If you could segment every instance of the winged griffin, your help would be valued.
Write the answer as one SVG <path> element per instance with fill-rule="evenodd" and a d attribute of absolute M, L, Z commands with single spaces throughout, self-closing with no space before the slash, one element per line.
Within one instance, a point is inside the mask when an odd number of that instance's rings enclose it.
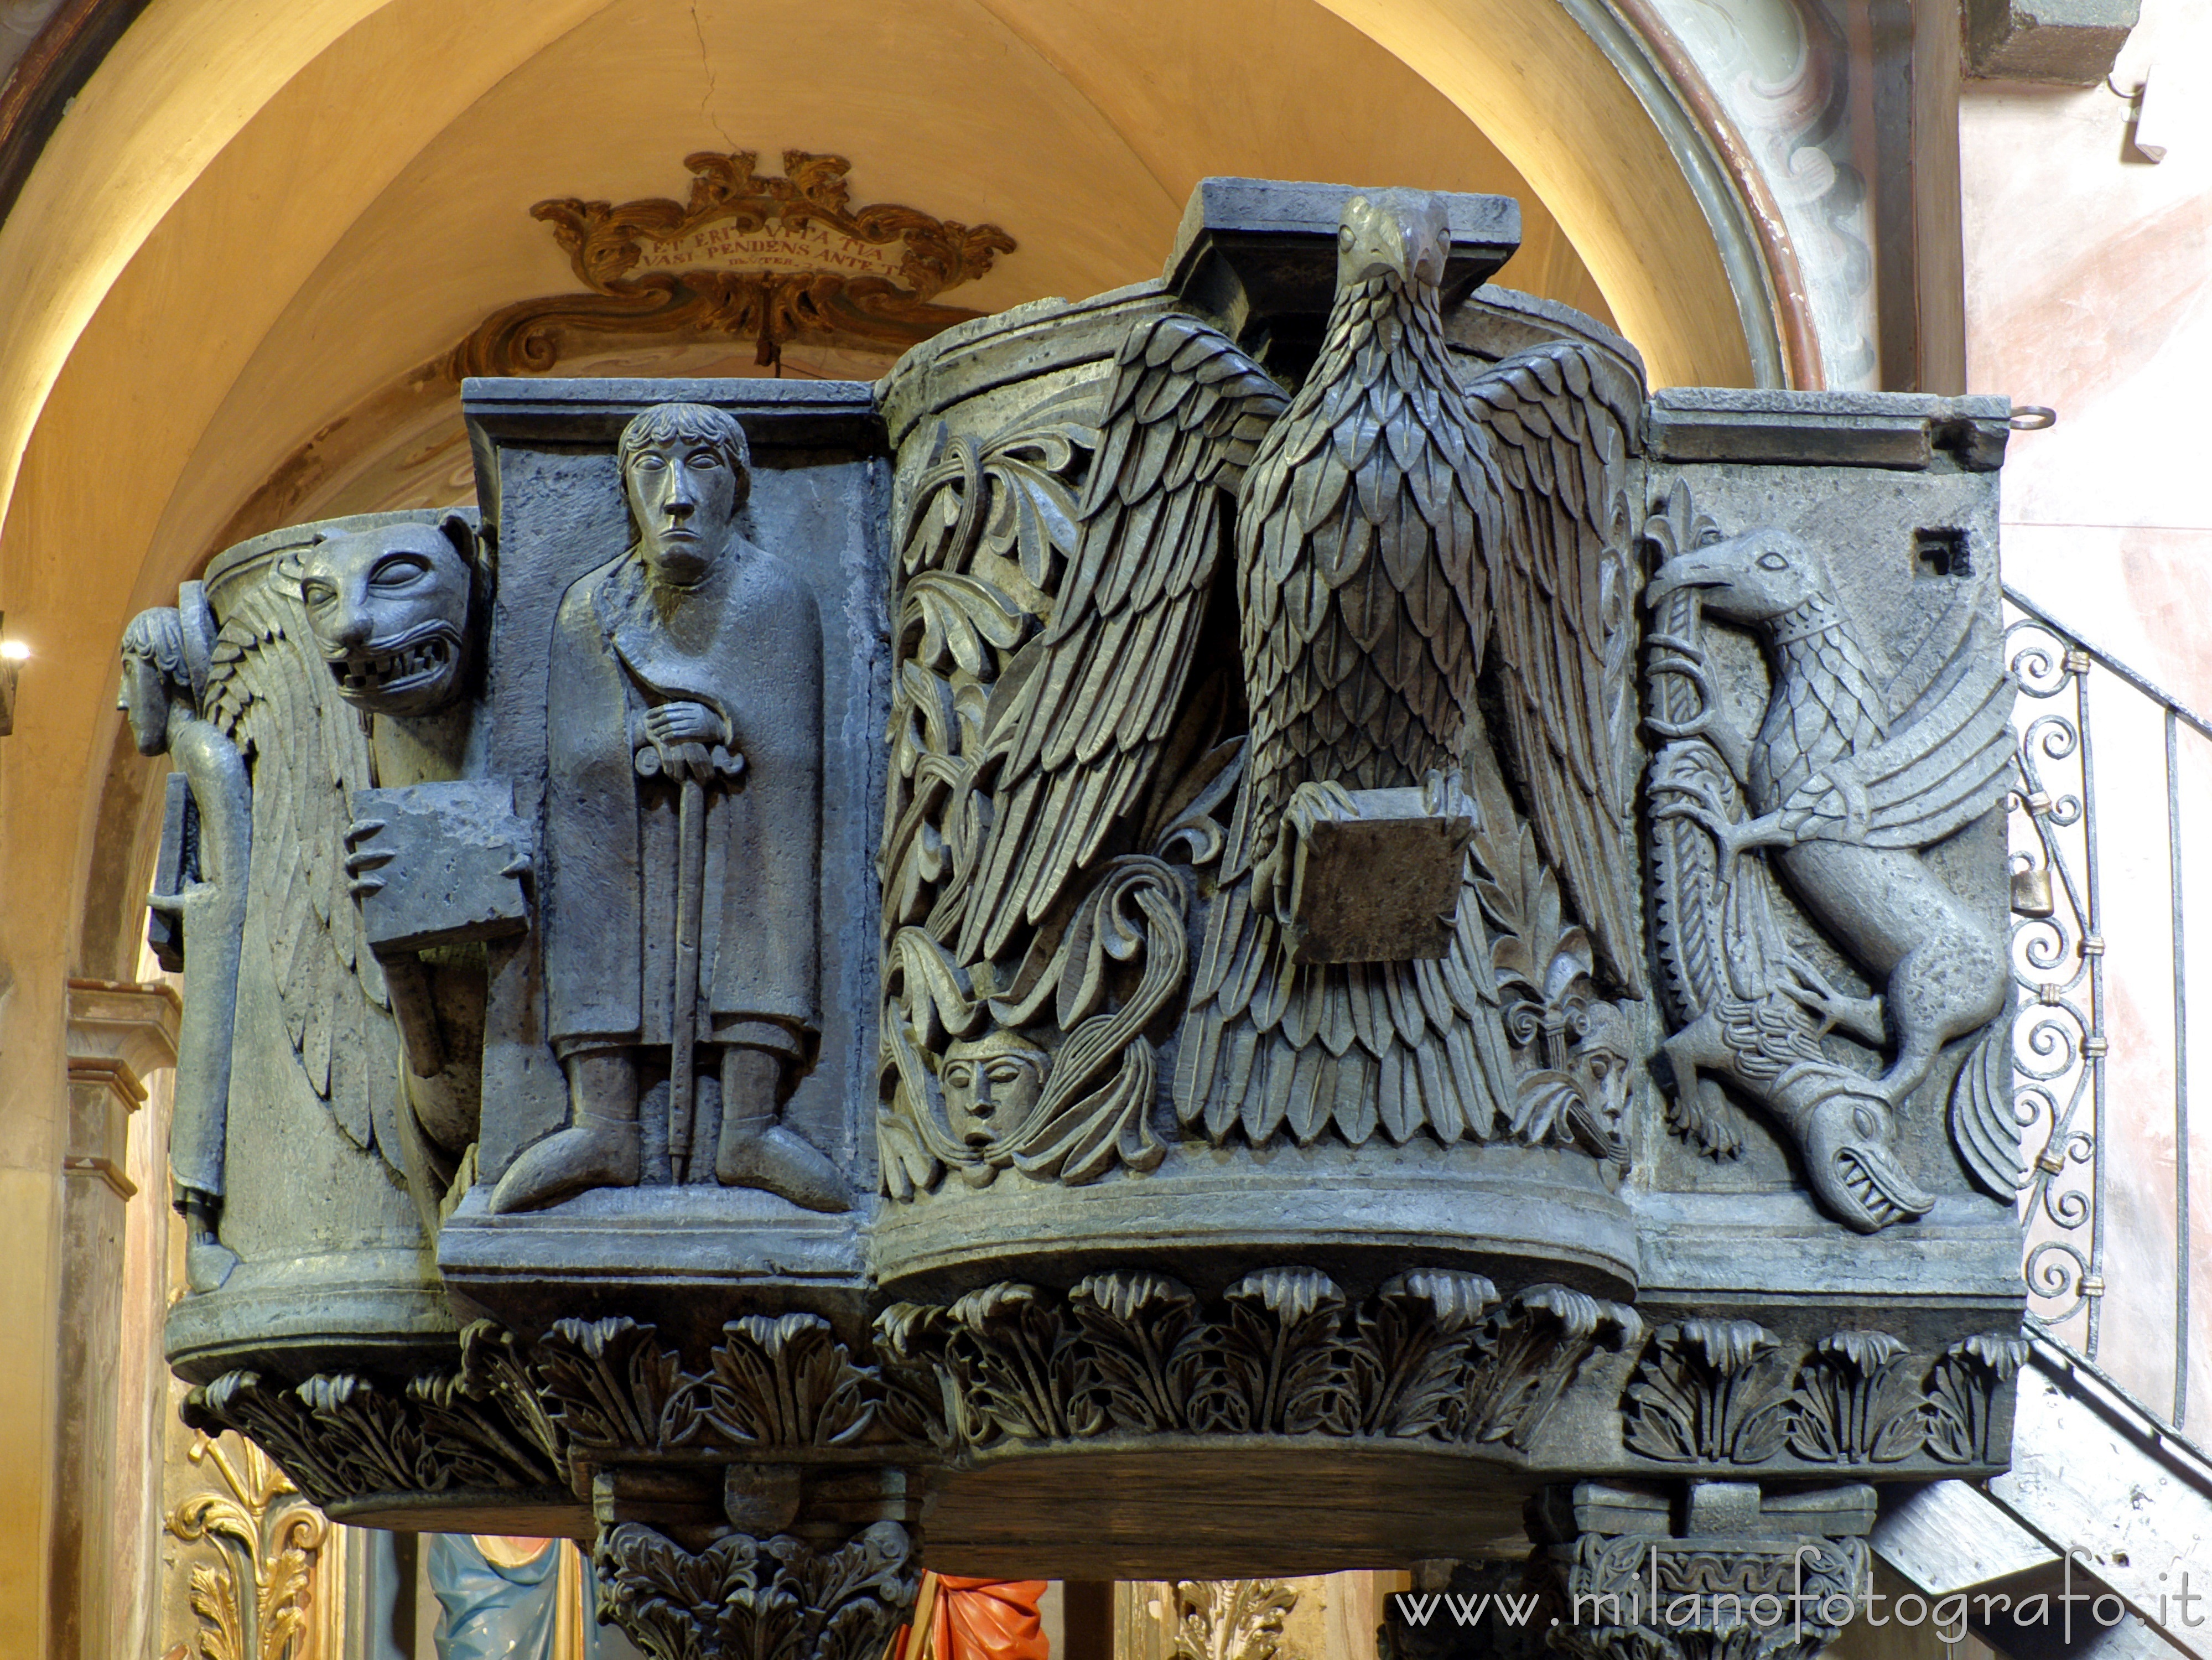
<path fill-rule="evenodd" d="M 2012 773 L 2014 688 L 1970 593 L 1962 590 L 1907 663 L 1885 677 L 1834 598 L 1835 582 L 1819 549 L 1770 526 L 1724 539 L 1679 485 L 1649 530 L 1665 557 L 1645 592 L 1654 609 L 1651 727 L 1668 741 L 1651 763 L 1655 921 L 1662 1000 L 1677 1031 L 1664 1047 L 1675 1074 L 1680 1125 L 1710 1152 L 1731 1153 L 1741 1140 L 1731 1106 L 1701 1079 L 1724 1077 L 1792 1131 L 1814 1190 L 1838 1218 L 1865 1232 L 1926 1213 L 1935 1202 L 1893 1156 L 1893 1115 L 1929 1075 L 1944 1043 L 1984 1027 L 2003 1008 L 2009 981 L 2002 935 L 1968 909 L 1921 854 L 1999 804 Z M 1773 684 L 1755 733 L 1737 729 L 1716 689 L 1702 620 L 1706 616 L 1755 630 L 1771 660 Z M 1881 992 L 1866 999 L 1840 994 L 1779 927 L 1767 852 L 1804 908 Z M 1873 1078 L 1824 1052 L 1819 1039 L 1838 1026 L 1869 1049 L 1894 1038 L 1894 1061 Z M 2006 1116 L 1981 1139 L 2013 1140 L 2008 1109 L 1976 1098 L 1968 1069 L 1965 1110 Z"/>
<path fill-rule="evenodd" d="M 886 943 L 884 1169 L 895 1196 L 934 1184 L 948 1167 L 978 1185 L 1008 1168 L 1073 1183 L 1160 1161 L 1154 1107 L 1212 1140 L 1494 1140 L 1567 1145 L 1617 1161 L 1631 1049 L 1627 1013 L 1600 994 L 1642 996 L 1632 866 L 1632 605 L 1624 476 L 1638 391 L 1596 346 L 1559 339 L 1471 373 L 1455 367 L 1438 305 L 1449 235 L 1443 198 L 1387 191 L 1348 198 L 1338 234 L 1337 288 L 1318 356 L 1292 396 L 1224 334 L 1187 313 L 1152 312 L 1129 325 L 1105 380 L 1062 386 L 983 440 L 944 429 L 904 501 L 891 783 L 883 848 Z M 1395 928 L 1360 915 L 1334 945 L 1314 919 L 1333 892 L 1388 894 L 1411 897 Z M 1495 722 L 1510 751 L 1511 786 L 1489 734 Z"/>

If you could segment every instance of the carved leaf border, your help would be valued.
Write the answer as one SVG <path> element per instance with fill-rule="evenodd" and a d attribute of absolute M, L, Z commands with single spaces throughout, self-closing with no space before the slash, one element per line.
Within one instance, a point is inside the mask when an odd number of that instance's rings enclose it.
<path fill-rule="evenodd" d="M 1751 1322 L 1687 1321 L 1660 1326 L 1653 1334 L 1624 1390 L 1621 1414 L 1624 1444 L 1630 1453 L 1671 1466 L 1771 1466 L 1782 1460 L 1830 1468 L 1889 1467 L 1917 1458 L 1953 1466 L 2001 1462 L 2002 1389 L 2013 1383 L 2027 1351 L 2018 1335 L 1998 1333 L 1968 1337 L 1933 1355 L 1917 1355 L 1891 1334 L 1855 1329 L 1832 1333 L 1809 1344 L 1791 1345 Z"/>

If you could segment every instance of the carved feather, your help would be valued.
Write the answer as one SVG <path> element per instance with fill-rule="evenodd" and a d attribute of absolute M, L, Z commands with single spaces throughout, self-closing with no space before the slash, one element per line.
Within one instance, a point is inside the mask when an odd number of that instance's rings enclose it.
<path fill-rule="evenodd" d="M 963 962 L 998 956 L 1019 927 L 1046 916 L 1074 873 L 1098 858 L 1111 833 L 1145 803 L 1182 700 L 1225 533 L 1223 514 L 1261 438 L 1286 402 L 1281 389 L 1224 336 L 1192 318 L 1170 313 L 1133 325 L 1117 356 L 1080 511 L 1081 538 L 1061 581 L 1051 621 L 1000 677 L 984 719 L 982 778 L 989 775 L 991 824 L 959 903 L 957 952 Z"/>
<path fill-rule="evenodd" d="M 1918 849 L 1945 839 L 1998 805 L 2006 789 L 2015 750 L 2012 716 L 2015 691 L 1986 621 L 1971 615 L 1962 617 L 1953 649 L 1925 690 L 1894 720 L 1883 739 L 1835 763 L 1795 791 L 1783 808 L 1826 818 L 1863 819 L 1867 846 Z"/>
<path fill-rule="evenodd" d="M 380 1150 L 398 1166 L 398 1064 L 384 977 L 365 941 L 343 862 L 351 793 L 375 781 L 361 717 L 343 703 L 310 634 L 298 594 L 274 571 L 248 587 L 222 627 L 212 654 L 209 689 L 210 715 L 246 758 L 252 786 L 252 850 L 248 905 L 251 928 L 264 939 L 287 1038 L 307 1083 L 356 1146 Z"/>
<path fill-rule="evenodd" d="M 1316 779 L 1359 789 L 1419 784 L 1428 772 L 1457 768 L 1480 670 L 1500 487 L 1444 348 L 1433 298 L 1379 277 L 1340 290 L 1322 351 L 1294 402 L 1263 443 L 1245 480 L 1237 526 L 1243 650 L 1253 734 L 1248 767 L 1252 854 L 1271 847 L 1283 806 L 1298 784 Z"/>
<path fill-rule="evenodd" d="M 1644 994 L 1634 890 L 1633 758 L 1627 740 L 1634 720 L 1631 636 L 1634 579 L 1621 501 L 1634 408 L 1613 401 L 1594 347 L 1555 340 L 1502 361 L 1468 383 L 1468 398 L 1487 431 L 1504 489 L 1503 537 L 1491 544 L 1492 630 L 1505 696 L 1506 731 L 1545 860 L 1558 872 L 1608 972 L 1632 996 Z"/>
<path fill-rule="evenodd" d="M 1984 1031 L 1955 1078 L 1950 1099 L 1949 1126 L 1954 1144 L 1974 1181 L 1994 1196 L 2011 1203 L 2026 1183 L 2028 1174 L 2021 1155 L 2021 1123 L 2014 1108 L 2013 1023 L 2001 1017 Z"/>

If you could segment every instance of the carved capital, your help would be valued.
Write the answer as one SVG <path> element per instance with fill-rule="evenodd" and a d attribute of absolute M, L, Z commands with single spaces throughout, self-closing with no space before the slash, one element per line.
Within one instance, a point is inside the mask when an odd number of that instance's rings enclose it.
<path fill-rule="evenodd" d="M 907 1528 L 896 1521 L 870 1523 L 833 1549 L 783 1533 L 763 1537 L 732 1531 L 693 1553 L 650 1526 L 627 1521 L 602 1528 L 594 1554 L 601 1585 L 599 1616 L 617 1625 L 653 1660 L 875 1660 L 911 1609 L 919 1584 L 918 1551 Z"/>
<path fill-rule="evenodd" d="M 1861 1485 L 1790 1495 L 1767 1495 L 1752 1482 L 1692 1482 L 1684 1499 L 1663 1492 L 1585 1483 L 1544 1490 L 1529 1504 L 1528 1523 L 1538 1544 L 1531 1574 L 1559 1608 L 1551 1641 L 1568 1653 L 1603 1660 L 1802 1660 L 1832 1640 L 1858 1609 L 1871 1580 L 1866 1534 L 1875 1517 L 1875 1492 Z"/>

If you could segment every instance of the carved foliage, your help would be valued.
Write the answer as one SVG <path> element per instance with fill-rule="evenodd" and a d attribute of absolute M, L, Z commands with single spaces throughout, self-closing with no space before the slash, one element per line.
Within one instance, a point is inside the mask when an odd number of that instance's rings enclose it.
<path fill-rule="evenodd" d="M 728 1323 L 703 1371 L 687 1371 L 677 1352 L 663 1346 L 654 1328 L 623 1318 L 556 1323 L 532 1353 L 531 1375 L 563 1447 L 587 1454 L 646 1450 L 750 1454 L 763 1449 L 823 1448 L 893 1438 L 873 1432 L 882 1393 L 876 1369 L 859 1365 L 819 1315 L 791 1312 L 779 1316 L 750 1316 Z"/>
<path fill-rule="evenodd" d="M 394 1392 L 354 1374 L 320 1374 L 289 1388 L 251 1371 L 238 1371 L 191 1391 L 182 1409 L 186 1424 L 212 1435 L 234 1428 L 259 1444 L 315 1503 L 325 1505 L 364 1493 L 547 1488 L 561 1483 L 557 1458 L 534 1424 L 517 1419 L 498 1398 L 472 1395 L 465 1379 L 450 1373 L 426 1374 Z"/>
<path fill-rule="evenodd" d="M 248 1371 L 228 1374 L 187 1397 L 185 1421 L 214 1434 L 229 1427 L 252 1437 L 320 1505 L 369 1493 L 551 1489 L 572 1486 L 572 1459 L 635 1451 L 685 1452 L 709 1458 L 866 1444 L 925 1444 L 932 1418 L 926 1406 L 909 1400 L 879 1422 L 888 1389 L 875 1368 L 860 1365 L 817 1315 L 749 1316 L 727 1324 L 703 1371 L 690 1371 L 651 1327 L 624 1319 L 560 1322 L 534 1347 L 485 1322 L 467 1329 L 459 1371 L 427 1373 L 395 1391 L 352 1374 L 319 1375 L 289 1388 Z"/>
<path fill-rule="evenodd" d="M 957 1441 L 981 1449 L 1006 1442 L 1152 1433 L 1324 1435 L 1527 1447 L 1560 1391 L 1598 1341 L 1632 1341 L 1641 1329 L 1632 1311 L 1553 1287 L 1534 1288 L 1500 1305 L 1493 1287 L 1477 1276 L 1431 1270 L 1401 1275 L 1356 1305 L 1323 1274 L 1286 1267 L 1248 1274 L 1211 1304 L 1168 1277 L 1143 1272 L 1094 1274 L 1062 1297 L 1027 1286 L 1005 1283 L 965 1297 L 943 1310 L 900 1304 L 878 1323 L 888 1364 L 933 1379 L 945 1421 Z"/>
<path fill-rule="evenodd" d="M 1779 1340 L 1755 1323 L 1698 1320 L 1661 1328 L 1629 1388 L 1623 1410 L 1625 1438 L 1631 1450 L 1665 1462 L 1759 1462 L 1779 1450 L 1787 1430 L 1789 1366 L 1776 1353 Z"/>
<path fill-rule="evenodd" d="M 1010 881 L 1007 849 L 991 861 L 992 834 L 1018 812 L 1048 818 L 1069 806 L 1059 793 L 993 804 L 1036 712 L 1039 667 L 1059 636 L 1040 637 L 1060 608 L 1082 537 L 1078 481 L 1098 441 L 1097 388 L 1088 385 L 1048 397 L 982 440 L 939 427 L 927 459 L 903 467 L 889 790 L 881 850 L 885 960 L 878 1133 L 886 1192 L 902 1200 L 933 1188 L 949 1170 L 971 1186 L 986 1186 L 1005 1171 L 1079 1185 L 1120 1166 L 1150 1171 L 1165 1154 L 1147 1123 L 1158 1077 L 1151 1031 L 1183 987 L 1188 967 L 1185 880 L 1158 854 L 1207 829 L 1192 829 L 1234 784 L 1233 752 L 1175 740 L 1137 851 L 1083 869 L 1089 854 L 1070 842 L 1041 850 L 1037 869 L 1060 872 L 1067 900 L 1023 927 L 1021 903 L 988 905 L 975 897 L 989 884 Z M 1028 1055 L 1033 1082 L 1024 1098 L 956 1127 L 948 1116 L 945 1052 L 955 1043 Z"/>
<path fill-rule="evenodd" d="M 250 1444 L 225 1444 L 203 1432 L 185 1454 L 191 1463 L 211 1463 L 222 1486 L 185 1498 L 165 1518 L 165 1530 L 180 1541 L 213 1546 L 214 1558 L 191 1568 L 187 1595 L 197 1623 L 196 1646 L 199 1660 L 291 1660 L 307 1637 L 306 1620 L 329 1526 L 260 1450 Z"/>
<path fill-rule="evenodd" d="M 1870 1571 L 1867 1542 L 1857 1537 L 1789 1536 L 1684 1540 L 1586 1535 L 1553 1555 L 1550 1577 L 1568 1608 L 1589 1614 L 1558 1625 L 1553 1640 L 1565 1652 L 1609 1660 L 1798 1660 L 1814 1653 L 1840 1630 L 1823 1615 L 1855 1603 Z"/>
<path fill-rule="evenodd" d="M 2014 1381 L 2028 1354 L 2025 1341 L 1997 1333 L 1972 1336 L 1948 1347 L 1932 1369 L 1926 1385 L 1926 1440 L 1929 1454 L 1943 1462 L 1961 1464 L 1996 1462 L 2009 1437 L 2000 1433 L 2007 1426 L 1992 1411 L 1999 1388 Z"/>
<path fill-rule="evenodd" d="M 1175 1625 L 1169 1634 L 1170 1660 L 1274 1660 L 1282 1646 L 1284 1622 L 1297 1603 L 1297 1594 L 1278 1579 L 1173 1582 Z"/>
<path fill-rule="evenodd" d="M 1899 1341 L 1877 1331 L 1845 1331 L 1821 1339 L 1799 1372 L 1787 1441 L 1790 1450 L 1812 1462 L 1892 1462 L 1911 1456 L 1922 1444 L 1920 1416 L 1905 1374 L 1906 1348 Z"/>
<path fill-rule="evenodd" d="M 593 1557 L 601 1580 L 600 1617 L 616 1623 L 654 1660 L 875 1660 L 911 1607 L 920 1582 L 912 1540 L 900 1523 L 879 1520 L 832 1551 L 782 1534 L 766 1538 L 728 1534 L 695 1554 L 641 1523 L 621 1523 L 601 1533 Z"/>
<path fill-rule="evenodd" d="M 1692 1321 L 1659 1328 L 1631 1380 L 1623 1403 L 1624 1438 L 1630 1450 L 1665 1463 L 1759 1465 L 1788 1456 L 1808 1464 L 1844 1467 L 1894 1464 L 1922 1455 L 1948 1464 L 2000 1462 L 2002 1415 L 1996 1411 L 1996 1392 L 2014 1377 L 2027 1353 L 2019 1339 L 1994 1334 L 1965 1339 L 1934 1358 L 1913 1356 L 1897 1338 L 1877 1331 L 1847 1330 L 1828 1335 L 1800 1353 L 1750 1322 Z"/>

